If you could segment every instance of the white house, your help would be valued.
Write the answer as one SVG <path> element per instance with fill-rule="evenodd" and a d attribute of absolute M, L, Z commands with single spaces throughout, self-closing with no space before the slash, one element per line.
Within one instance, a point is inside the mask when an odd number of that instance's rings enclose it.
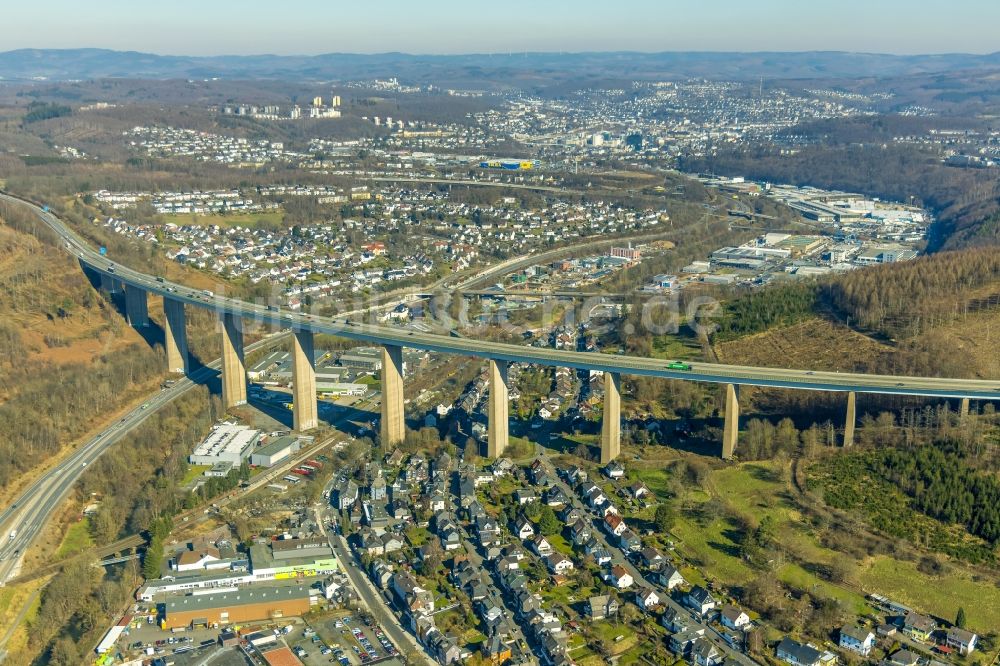
<path fill-rule="evenodd" d="M 742 630 L 750 625 L 750 619 L 746 612 L 739 608 L 729 604 L 725 604 L 720 609 L 720 621 L 725 627 L 736 630 Z"/>
<path fill-rule="evenodd" d="M 974 651 L 978 638 L 977 634 L 968 631 L 957 627 L 952 627 L 948 630 L 947 637 L 947 645 L 958 650 L 963 655 L 967 655 Z"/>
<path fill-rule="evenodd" d="M 566 573 L 574 569 L 574 564 L 570 559 L 560 553 L 551 553 L 545 558 L 547 566 L 552 573 L 557 574 Z"/>
<path fill-rule="evenodd" d="M 715 607 L 716 601 L 706 589 L 700 586 L 696 586 L 689 591 L 684 600 L 685 605 L 694 610 L 703 616 L 705 615 Z"/>
<path fill-rule="evenodd" d="M 515 525 L 515 531 L 519 538 L 523 540 L 528 539 L 534 536 L 535 532 L 534 528 L 531 522 L 525 518 L 520 518 Z"/>
<path fill-rule="evenodd" d="M 613 586 L 620 590 L 628 589 L 634 582 L 633 577 L 629 574 L 625 568 L 619 565 L 616 565 L 612 567 L 609 579 Z"/>
<path fill-rule="evenodd" d="M 648 588 L 644 588 L 637 591 L 635 595 L 636 604 L 645 611 L 649 611 L 660 604 L 660 598 L 655 590 Z"/>
<path fill-rule="evenodd" d="M 615 480 L 623 478 L 625 474 L 625 468 L 619 461 L 610 461 L 602 470 L 605 475 L 609 478 Z"/>
<path fill-rule="evenodd" d="M 659 577 L 660 583 L 666 587 L 668 591 L 686 583 L 685 579 L 675 567 L 671 565 L 665 565 L 660 572 Z"/>
<path fill-rule="evenodd" d="M 839 642 L 840 647 L 854 652 L 864 656 L 868 656 L 875 642 L 875 634 L 867 628 L 861 627 L 854 625 L 845 625 L 840 629 Z"/>
<path fill-rule="evenodd" d="M 553 553 L 553 548 L 547 539 L 542 535 L 537 535 L 532 539 L 531 548 L 541 557 L 546 557 Z"/>

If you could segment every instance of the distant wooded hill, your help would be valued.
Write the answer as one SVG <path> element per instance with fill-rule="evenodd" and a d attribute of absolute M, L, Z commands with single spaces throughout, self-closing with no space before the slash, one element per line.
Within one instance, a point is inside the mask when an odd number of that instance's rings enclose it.
<path fill-rule="evenodd" d="M 338 81 L 372 77 L 395 77 L 412 82 L 476 84 L 485 87 L 537 85 L 539 72 L 555 81 L 578 75 L 619 79 L 662 79 L 696 77 L 736 80 L 790 78 L 887 77 L 1000 67 L 1000 53 L 988 54 L 897 55 L 838 52 L 766 52 L 744 53 L 714 52 L 660 52 L 511 53 L 455 55 L 365 54 L 334 53 L 311 56 L 287 56 L 265 55 L 200 57 L 172 56 L 98 49 L 22 49 L 0 53 L 0 78 L 20 80 L 40 79 L 57 80 L 100 78 L 200 78 L 286 79 Z"/>

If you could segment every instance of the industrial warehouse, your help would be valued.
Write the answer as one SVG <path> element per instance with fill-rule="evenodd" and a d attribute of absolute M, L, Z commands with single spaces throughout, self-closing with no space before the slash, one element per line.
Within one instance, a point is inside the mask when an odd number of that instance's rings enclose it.
<path fill-rule="evenodd" d="M 261 432 L 242 425 L 225 422 L 215 426 L 206 439 L 196 446 L 189 458 L 189 462 L 194 465 L 215 465 L 219 463 L 227 465 L 231 468 L 239 466 L 248 456 L 250 452 L 260 440 Z"/>
<path fill-rule="evenodd" d="M 309 611 L 311 604 L 310 589 L 306 586 L 279 586 L 270 585 L 236 589 L 229 589 L 207 594 L 181 596 L 168 599 L 164 604 L 161 625 L 164 629 L 231 624 L 259 620 L 299 616 Z"/>

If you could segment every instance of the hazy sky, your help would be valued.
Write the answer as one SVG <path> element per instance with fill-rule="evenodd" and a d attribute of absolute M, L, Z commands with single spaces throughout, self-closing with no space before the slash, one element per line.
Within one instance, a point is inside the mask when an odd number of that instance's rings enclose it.
<path fill-rule="evenodd" d="M 184 55 L 253 54 L 312 54 L 334 52 L 479 53 L 513 51 L 691 50 L 766 51 L 837 50 L 895 53 L 1000 52 L 1000 0 L 366 0 L 153 0 L 8 0 L 2 14 L 3 29 L 0 49 L 97 47 Z"/>

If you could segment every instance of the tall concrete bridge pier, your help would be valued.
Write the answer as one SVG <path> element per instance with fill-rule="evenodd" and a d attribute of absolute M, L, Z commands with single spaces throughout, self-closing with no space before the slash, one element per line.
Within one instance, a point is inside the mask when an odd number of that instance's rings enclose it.
<path fill-rule="evenodd" d="M 113 293 L 126 289 L 126 316 L 131 324 L 140 328 L 148 323 L 147 296 L 152 293 L 164 298 L 165 344 L 168 371 L 187 372 L 189 367 L 185 322 L 185 305 L 221 311 L 220 324 L 223 352 L 223 399 L 227 408 L 247 402 L 247 379 L 243 347 L 242 319 L 247 318 L 297 330 L 293 343 L 295 396 L 293 404 L 296 428 L 308 429 L 316 425 L 315 369 L 312 354 L 313 334 L 319 332 L 382 346 L 382 398 L 381 441 L 389 447 L 405 439 L 402 347 L 408 347 L 485 359 L 490 365 L 490 452 L 498 456 L 508 445 L 507 366 L 519 362 L 605 372 L 605 401 L 601 440 L 601 460 L 606 463 L 620 455 L 620 383 L 622 374 L 721 384 L 725 392 L 725 418 L 722 448 L 723 458 L 735 456 L 739 429 L 739 386 L 750 386 L 847 393 L 844 433 L 844 446 L 853 444 L 856 419 L 856 392 L 961 400 L 960 416 L 967 418 L 970 399 L 1000 401 L 1000 380 L 901 376 L 703 363 L 684 364 L 683 368 L 659 359 L 530 347 L 400 329 L 274 309 L 205 292 L 114 264 L 95 250 L 47 208 L 0 191 L 0 200 L 29 209 L 60 238 L 67 250 L 79 258 L 82 267 L 100 274 L 101 288 Z"/>

